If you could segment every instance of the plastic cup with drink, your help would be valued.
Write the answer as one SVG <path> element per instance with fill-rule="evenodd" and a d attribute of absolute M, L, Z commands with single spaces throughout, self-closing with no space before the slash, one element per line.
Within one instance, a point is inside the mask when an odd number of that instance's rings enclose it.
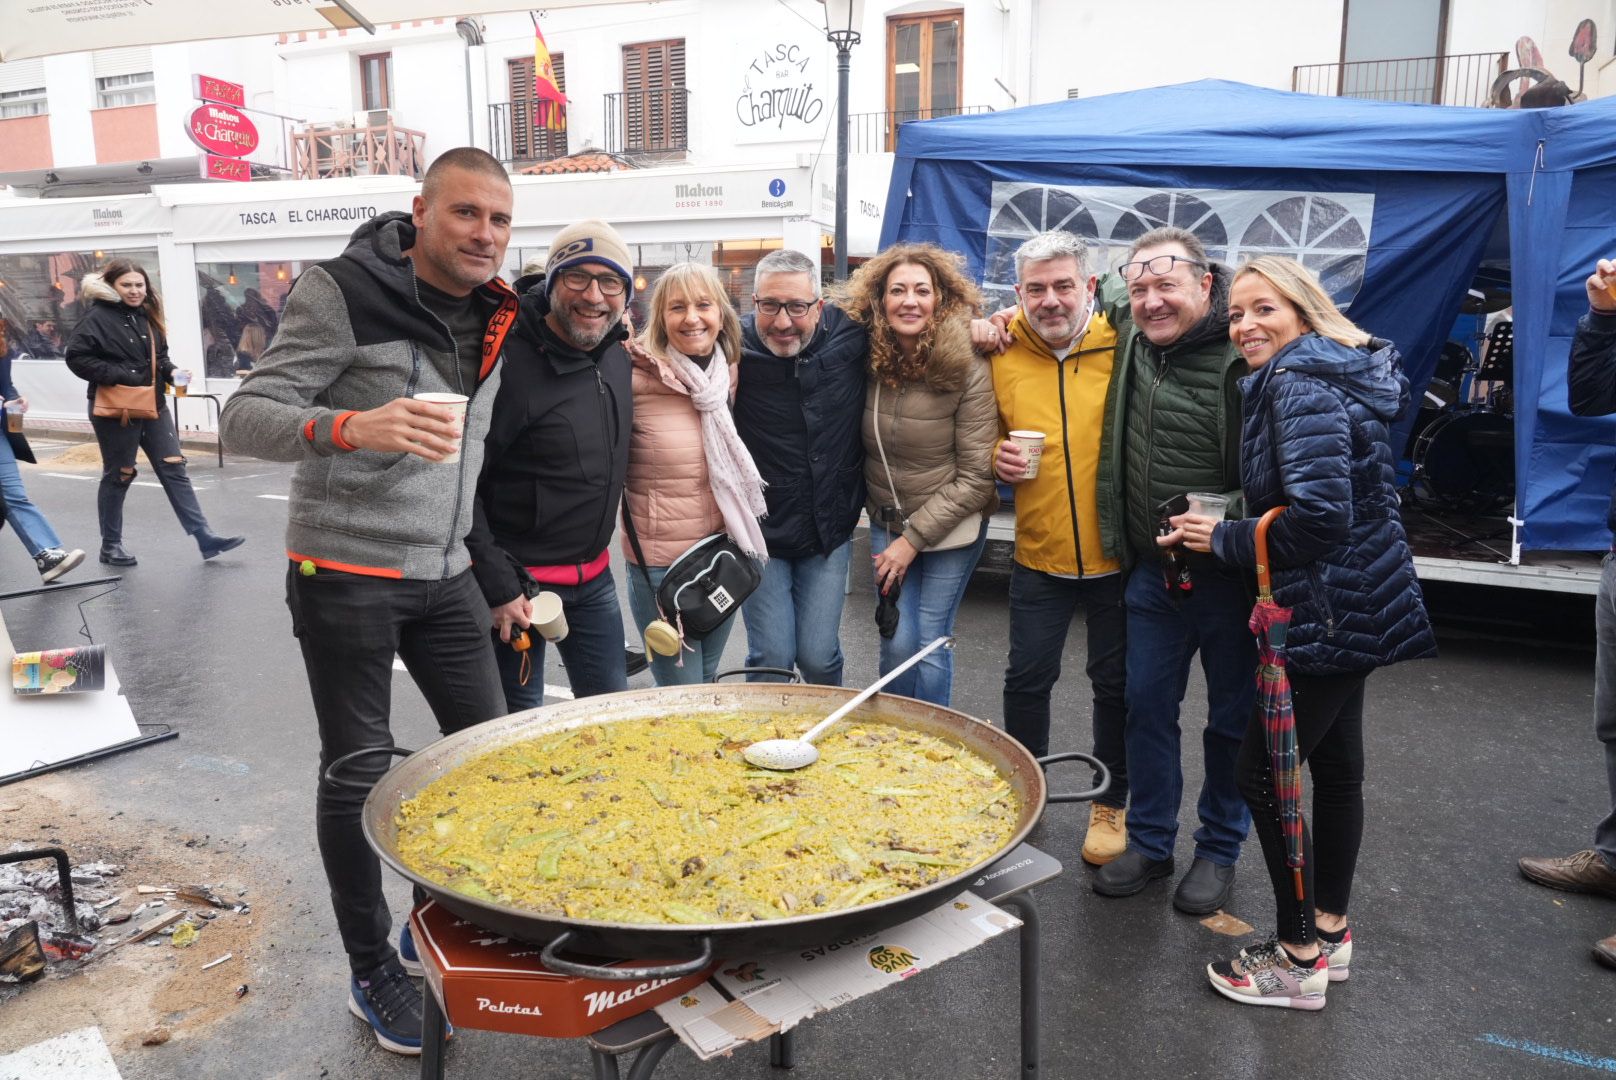
<path fill-rule="evenodd" d="M 1228 496 L 1217 493 L 1191 493 L 1187 494 L 1189 513 L 1201 516 L 1213 517 L 1220 520 L 1226 517 L 1229 504 Z"/>
<path fill-rule="evenodd" d="M 1022 480 L 1035 478 L 1038 474 L 1046 437 L 1045 432 L 1030 430 L 1013 430 L 1008 433 L 1008 439 L 1019 447 L 1026 462 L 1026 467 Z"/>
<path fill-rule="evenodd" d="M 22 432 L 24 427 L 24 415 L 26 411 L 26 405 L 22 399 L 6 400 L 3 405 L 6 422 L 6 431 L 15 433 Z"/>
<path fill-rule="evenodd" d="M 446 407 L 453 411 L 458 429 L 457 439 L 463 436 L 469 399 L 466 395 L 450 393 L 426 392 L 413 395 L 416 400 Z M 443 463 L 458 463 L 461 459 L 461 451 L 457 444 L 456 449 L 443 459 Z"/>
<path fill-rule="evenodd" d="M 172 375 L 172 387 L 174 396 L 179 397 L 187 396 L 188 388 L 192 379 L 192 373 L 185 369 L 176 369 Z"/>

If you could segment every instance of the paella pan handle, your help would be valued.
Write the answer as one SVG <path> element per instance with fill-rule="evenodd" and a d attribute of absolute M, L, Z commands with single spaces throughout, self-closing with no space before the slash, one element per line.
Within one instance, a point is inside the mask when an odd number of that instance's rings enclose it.
<path fill-rule="evenodd" d="M 664 978 L 679 978 L 700 972 L 712 964 L 714 952 L 712 938 L 705 935 L 701 940 L 701 954 L 693 960 L 668 965 L 633 967 L 601 966 L 563 959 L 559 954 L 572 936 L 572 931 L 564 931 L 548 943 L 541 952 L 541 961 L 549 970 L 570 976 L 615 981 L 635 981 Z"/>
<path fill-rule="evenodd" d="M 399 757 L 407 757 L 415 752 L 395 746 L 365 748 L 342 756 L 332 762 L 324 772 L 322 778 L 325 783 L 338 788 L 365 793 L 370 791 L 373 784 L 344 778 L 339 774 L 359 758 L 377 754 L 386 754 Z"/>
<path fill-rule="evenodd" d="M 1049 793 L 1045 800 L 1050 803 L 1062 803 L 1088 801 L 1097 798 L 1106 793 L 1110 785 L 1110 774 L 1106 766 L 1094 756 L 1080 752 L 1064 752 L 1036 758 L 1041 767 L 1059 762 L 1075 760 L 1085 762 L 1094 769 L 1098 777 L 1097 784 L 1092 790 L 1074 793 Z"/>
<path fill-rule="evenodd" d="M 717 673 L 712 680 L 716 683 L 732 676 L 752 674 L 763 674 L 781 676 L 785 677 L 791 683 L 800 683 L 800 679 L 794 670 L 775 667 L 761 667 L 745 667 L 727 670 Z"/>

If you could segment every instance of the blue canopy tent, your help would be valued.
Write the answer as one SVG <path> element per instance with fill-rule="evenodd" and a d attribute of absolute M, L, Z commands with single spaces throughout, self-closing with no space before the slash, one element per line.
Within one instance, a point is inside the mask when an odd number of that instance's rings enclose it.
<path fill-rule="evenodd" d="M 1481 110 L 1310 96 L 1209 80 L 1128 93 L 904 125 L 901 129 L 881 241 L 930 241 L 963 254 L 990 294 L 1003 298 L 1012 272 L 1008 257 L 1022 238 L 1042 228 L 1064 227 L 1115 249 L 1157 224 L 1176 224 L 1196 231 L 1215 258 L 1233 262 L 1253 253 L 1288 253 L 1311 266 L 1358 324 L 1399 344 L 1416 394 L 1426 384 L 1488 243 L 1507 219 L 1514 288 L 1517 512 L 1516 545 L 1522 549 L 1603 549 L 1611 541 L 1604 522 L 1616 465 L 1616 422 L 1569 417 L 1565 397 L 1565 360 L 1576 317 L 1586 306 L 1580 283 L 1599 254 L 1616 250 L 1616 98 L 1542 111 Z"/>

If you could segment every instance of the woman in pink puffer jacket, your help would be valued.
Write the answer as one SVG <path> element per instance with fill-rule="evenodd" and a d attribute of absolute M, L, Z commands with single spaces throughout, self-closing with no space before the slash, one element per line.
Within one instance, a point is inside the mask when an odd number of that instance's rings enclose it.
<path fill-rule="evenodd" d="M 672 267 L 659 278 L 651 296 L 648 328 L 630 352 L 634 360 L 633 383 L 634 406 L 625 498 L 646 561 L 648 576 L 632 565 L 629 571 L 629 605 L 639 632 L 660 616 L 653 593 L 670 564 L 698 540 L 724 530 L 747 552 L 762 561 L 766 550 L 757 521 L 764 511 L 762 484 L 752 459 L 736 433 L 730 411 L 740 344 L 739 319 L 713 269 L 687 262 Z M 732 618 L 700 641 L 685 641 L 679 657 L 663 657 L 646 650 L 658 686 L 712 681 L 733 624 Z M 622 550 L 630 564 L 639 562 L 625 535 Z"/>

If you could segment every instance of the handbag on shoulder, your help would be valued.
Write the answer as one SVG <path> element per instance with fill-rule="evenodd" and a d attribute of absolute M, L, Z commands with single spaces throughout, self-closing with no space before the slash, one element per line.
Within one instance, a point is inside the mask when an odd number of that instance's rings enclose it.
<path fill-rule="evenodd" d="M 700 641 L 724 624 L 761 582 L 761 570 L 755 559 L 748 555 L 724 532 L 717 532 L 701 539 L 676 558 L 668 568 L 660 584 L 652 589 L 662 619 L 671 621 L 681 640 Z M 623 522 L 642 574 L 650 587 L 651 580 L 625 496 L 622 507 Z"/>
<path fill-rule="evenodd" d="M 131 420 L 156 420 L 158 415 L 155 396 L 158 390 L 154 332 L 150 339 L 152 381 L 150 385 L 133 386 L 119 385 L 97 385 L 92 412 L 95 417 L 119 420 L 121 425 L 127 427 Z"/>

